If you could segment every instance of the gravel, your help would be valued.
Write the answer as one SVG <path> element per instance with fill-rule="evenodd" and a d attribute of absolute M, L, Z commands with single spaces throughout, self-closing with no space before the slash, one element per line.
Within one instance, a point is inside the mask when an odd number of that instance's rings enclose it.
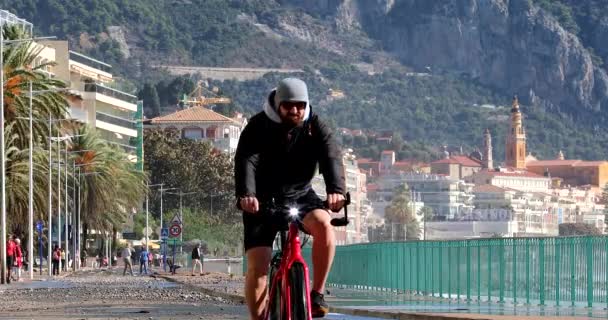
<path fill-rule="evenodd" d="M 216 296 L 212 296 L 180 284 L 168 281 L 158 277 L 142 276 L 122 276 L 122 270 L 92 270 L 79 272 L 57 280 L 43 281 L 34 281 L 30 283 L 19 283 L 15 285 L 0 286 L 0 295 L 2 299 L 0 306 L 0 318 L 11 318 L 16 317 L 35 318 L 39 315 L 41 319 L 81 319 L 85 316 L 92 314 L 97 316 L 107 314 L 113 319 L 166 319 L 171 319 L 178 314 L 180 319 L 245 319 L 246 311 L 243 305 Z M 133 310 L 141 307 L 143 310 Z"/>

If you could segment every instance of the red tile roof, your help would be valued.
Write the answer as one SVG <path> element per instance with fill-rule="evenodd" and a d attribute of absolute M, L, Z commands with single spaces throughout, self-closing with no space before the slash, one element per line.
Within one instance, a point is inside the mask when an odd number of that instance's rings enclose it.
<path fill-rule="evenodd" d="M 473 191 L 475 193 L 503 193 L 508 190 L 506 190 L 500 187 L 488 184 L 484 184 L 486 185 L 478 185 L 474 186 Z"/>
<path fill-rule="evenodd" d="M 579 163 L 574 164 L 575 167 L 584 167 L 595 166 L 608 165 L 608 161 L 582 161 Z"/>
<path fill-rule="evenodd" d="M 182 110 L 163 116 L 158 117 L 151 119 L 151 124 L 170 123 L 176 123 L 209 122 L 221 122 L 235 124 L 241 124 L 234 119 L 229 118 L 225 116 L 206 108 L 199 106 L 192 107 Z"/>
<path fill-rule="evenodd" d="M 383 153 L 381 154 L 392 154 L 396 152 L 392 150 L 385 150 L 381 152 Z"/>
<path fill-rule="evenodd" d="M 480 167 L 482 166 L 480 162 L 469 157 L 465 156 L 449 156 L 451 157 L 432 162 L 432 164 L 441 164 L 445 163 L 450 164 L 459 164 L 463 166 L 474 167 Z"/>
<path fill-rule="evenodd" d="M 377 188 L 379 188 L 377 184 L 370 184 L 372 183 L 368 184 L 367 185 L 366 187 L 368 192 L 371 191 L 375 191 L 379 189 Z"/>
<path fill-rule="evenodd" d="M 581 162 L 581 160 L 540 160 L 538 161 L 531 161 L 526 163 L 526 166 L 530 167 L 547 166 L 570 166 L 574 165 L 579 162 Z"/>
<path fill-rule="evenodd" d="M 531 161 L 525 164 L 526 166 L 533 167 L 541 167 L 560 166 L 564 166 L 587 167 L 592 167 L 604 165 L 608 164 L 608 161 L 588 161 L 572 159 L 573 160 L 547 160 Z"/>
<path fill-rule="evenodd" d="M 501 176 L 520 177 L 541 178 L 547 178 L 545 177 L 529 171 L 516 171 L 506 172 L 494 171 L 482 170 L 477 173 L 478 174 L 486 174 L 492 176 Z"/>
<path fill-rule="evenodd" d="M 357 159 L 357 163 L 360 164 L 378 164 L 379 162 L 380 161 L 375 161 L 371 159 L 367 158 L 360 158 L 362 159 Z"/>

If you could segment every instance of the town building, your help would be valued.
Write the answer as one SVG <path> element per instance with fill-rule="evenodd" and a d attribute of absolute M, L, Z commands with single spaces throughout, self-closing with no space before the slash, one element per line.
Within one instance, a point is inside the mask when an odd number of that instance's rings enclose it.
<path fill-rule="evenodd" d="M 462 179 L 471 175 L 481 170 L 482 168 L 482 163 L 478 160 L 468 156 L 460 155 L 456 155 L 452 156 L 448 154 L 445 154 L 443 159 L 438 160 L 431 163 L 431 173 L 441 175 L 445 175 L 455 179 Z"/>
<path fill-rule="evenodd" d="M 345 173 L 345 179 L 347 192 L 351 194 L 351 204 L 348 208 L 349 218 L 350 224 L 345 227 L 336 227 L 335 232 L 337 244 L 342 245 L 355 243 L 368 242 L 368 221 L 373 215 L 373 208 L 367 196 L 367 179 L 366 175 L 357 165 L 357 159 L 350 149 L 343 153 L 343 162 Z M 316 193 L 324 199 L 326 195 L 325 183 L 322 175 L 318 174 L 313 178 L 312 186 Z"/>
<path fill-rule="evenodd" d="M 527 168 L 530 172 L 534 172 L 538 174 L 547 174 L 553 177 L 558 177 L 562 180 L 560 184 L 564 186 L 575 186 L 577 187 L 589 185 L 600 189 L 608 184 L 608 161 L 595 161 L 569 160 L 565 159 L 563 153 L 560 151 L 557 158 L 553 160 L 544 160 L 530 161 L 526 163 Z"/>
<path fill-rule="evenodd" d="M 193 106 L 167 115 L 154 118 L 144 122 L 144 128 L 149 129 L 156 128 L 171 131 L 176 131 L 183 138 L 210 142 L 217 149 L 223 152 L 232 153 L 236 152 L 237 145 L 242 131 L 247 124 L 247 120 L 239 112 L 234 118 L 230 118 L 201 106 Z"/>
<path fill-rule="evenodd" d="M 129 154 L 131 161 L 137 162 L 139 168 L 143 170 L 143 132 L 140 127 L 143 104 L 139 103 L 136 96 L 118 89 L 111 72 L 111 65 L 105 63 L 69 49 L 68 41 L 43 41 L 39 43 L 54 51 L 55 66 L 50 66 L 48 70 L 49 76 L 62 80 L 67 84 L 72 96 L 69 100 L 70 107 L 69 112 L 70 117 L 88 125 L 96 130 L 103 139 L 123 149 Z"/>

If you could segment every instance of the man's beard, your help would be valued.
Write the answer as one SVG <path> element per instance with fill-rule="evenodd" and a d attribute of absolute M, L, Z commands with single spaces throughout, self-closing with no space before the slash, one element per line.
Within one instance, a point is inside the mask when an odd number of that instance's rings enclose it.
<path fill-rule="evenodd" d="M 287 116 L 281 116 L 282 123 L 287 126 L 290 127 L 295 127 L 299 125 L 303 122 L 303 117 L 298 116 L 300 115 L 293 116 L 289 115 L 285 115 Z"/>

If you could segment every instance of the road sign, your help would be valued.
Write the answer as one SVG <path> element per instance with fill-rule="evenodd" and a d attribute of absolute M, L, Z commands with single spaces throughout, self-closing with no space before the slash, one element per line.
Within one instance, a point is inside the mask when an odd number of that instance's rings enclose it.
<path fill-rule="evenodd" d="M 179 240 L 179 238 L 171 238 L 166 242 L 170 245 L 178 245 L 182 244 L 182 241 Z"/>
<path fill-rule="evenodd" d="M 135 232 L 123 232 L 122 234 L 122 238 L 126 240 L 137 240 L 137 236 Z"/>
<path fill-rule="evenodd" d="M 170 225 L 180 225 L 181 227 L 182 223 L 182 222 L 179 216 L 179 214 L 176 214 L 171 221 Z"/>
<path fill-rule="evenodd" d="M 169 229 L 167 228 L 162 228 L 161 231 L 161 240 L 166 240 L 168 238 L 169 234 Z"/>
<path fill-rule="evenodd" d="M 145 235 L 149 236 L 151 235 L 153 230 L 151 230 L 153 229 L 149 227 L 145 227 L 142 230 L 143 235 L 144 233 L 144 237 Z"/>
<path fill-rule="evenodd" d="M 180 225 L 178 224 L 172 224 L 169 228 L 169 234 L 171 238 L 179 237 L 181 233 L 182 229 Z"/>
<path fill-rule="evenodd" d="M 43 228 L 43 222 L 41 221 L 37 221 L 36 225 L 36 229 L 38 232 L 42 232 Z"/>

